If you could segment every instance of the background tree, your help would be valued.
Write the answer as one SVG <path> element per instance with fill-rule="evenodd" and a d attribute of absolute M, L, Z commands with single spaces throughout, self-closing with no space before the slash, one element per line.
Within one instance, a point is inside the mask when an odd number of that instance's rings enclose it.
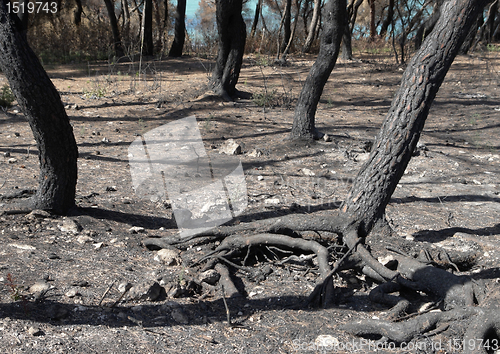
<path fill-rule="evenodd" d="M 153 5 L 152 0 L 144 0 L 143 21 L 143 44 L 142 51 L 143 55 L 150 56 L 154 55 L 153 31 Z"/>
<path fill-rule="evenodd" d="M 77 160 L 78 152 L 71 125 L 58 92 L 50 80 L 35 54 L 29 46 L 23 34 L 19 31 L 20 25 L 17 16 L 11 16 L 7 11 L 5 0 L 0 2 L 0 40 L 2 47 L 0 54 L 0 67 L 7 78 L 20 107 L 28 121 L 33 132 L 39 154 L 40 168 L 39 185 L 36 193 L 29 203 L 28 207 L 49 210 L 63 215 L 74 205 L 77 175 Z"/>
<path fill-rule="evenodd" d="M 296 105 L 290 139 L 304 139 L 308 140 L 319 137 L 315 127 L 315 115 L 318 103 L 326 83 L 334 67 L 339 53 L 341 40 L 346 23 L 346 0 L 330 0 L 326 6 L 324 18 L 324 28 L 321 37 L 320 52 L 307 77 L 299 97 Z"/>
<path fill-rule="evenodd" d="M 174 29 L 174 38 L 169 54 L 170 57 L 178 57 L 182 56 L 183 47 L 184 47 L 186 27 L 185 28 L 185 24 L 186 0 L 178 0 L 176 9 Z"/>
<path fill-rule="evenodd" d="M 116 19 L 114 1 L 112 0 L 104 0 L 108 14 L 110 22 L 112 32 L 113 36 L 113 45 L 116 57 L 123 57 L 124 53 L 123 47 L 118 26 L 117 17 Z"/>
<path fill-rule="evenodd" d="M 236 86 L 241 68 L 242 64 L 246 37 L 246 26 L 242 16 L 242 0 L 216 0 L 216 14 L 219 43 L 217 59 L 210 83 L 212 90 L 217 94 L 228 99 L 236 94 Z"/>
<path fill-rule="evenodd" d="M 311 50 L 311 48 L 316 32 L 316 28 L 318 24 L 320 18 L 321 8 L 322 8 L 321 4 L 321 0 L 314 0 L 313 14 L 312 17 L 308 31 L 307 37 L 303 46 L 302 51 L 302 52 L 307 53 Z"/>

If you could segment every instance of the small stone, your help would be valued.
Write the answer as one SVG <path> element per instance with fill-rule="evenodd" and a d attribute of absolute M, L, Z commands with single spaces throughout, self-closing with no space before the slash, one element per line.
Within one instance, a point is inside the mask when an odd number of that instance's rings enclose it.
<path fill-rule="evenodd" d="M 6 161 L 11 164 L 12 164 L 17 162 L 18 160 L 14 158 L 10 158 Z"/>
<path fill-rule="evenodd" d="M 60 256 L 55 253 L 49 253 L 48 255 L 48 259 L 52 259 L 52 260 L 56 259 L 60 259 Z"/>
<path fill-rule="evenodd" d="M 134 226 L 132 227 L 127 231 L 132 234 L 143 233 L 145 232 L 145 228 L 144 227 Z"/>
<path fill-rule="evenodd" d="M 109 139 L 105 137 L 105 138 L 102 139 L 102 142 L 104 143 L 108 143 L 111 141 Z"/>
<path fill-rule="evenodd" d="M 10 152 L 4 152 L 3 155 L 5 157 L 10 157 L 11 156 Z"/>
<path fill-rule="evenodd" d="M 177 307 L 172 310 L 171 315 L 174 321 L 181 324 L 187 324 L 189 323 L 189 319 L 187 315 L 181 307 Z"/>
<path fill-rule="evenodd" d="M 247 153 L 247 156 L 252 157 L 260 157 L 264 154 L 263 153 L 260 149 L 252 149 L 251 151 Z"/>
<path fill-rule="evenodd" d="M 229 139 L 220 147 L 219 152 L 220 154 L 233 155 L 241 154 L 242 153 L 242 149 L 241 145 L 235 142 L 234 139 Z"/>
<path fill-rule="evenodd" d="M 173 249 L 169 249 L 165 248 L 158 251 L 154 259 L 163 263 L 168 266 L 172 266 L 180 264 L 181 262 L 179 258 L 179 254 L 180 254 L 179 250 Z"/>
<path fill-rule="evenodd" d="M 339 346 L 340 342 L 336 337 L 329 335 L 319 335 L 315 340 L 314 344 L 318 347 L 321 348 L 336 348 Z"/>
<path fill-rule="evenodd" d="M 31 287 L 30 285 L 29 291 L 32 293 L 39 293 L 47 290 L 50 289 L 50 285 L 44 281 L 36 281 Z"/>
<path fill-rule="evenodd" d="M 214 269 L 209 269 L 209 270 L 202 272 L 199 276 L 199 281 L 207 283 L 211 285 L 215 285 L 219 280 L 220 278 L 220 274 Z"/>
<path fill-rule="evenodd" d="M 162 288 L 156 281 L 152 285 L 146 282 L 134 286 L 130 289 L 129 294 L 130 298 L 135 300 L 154 301 L 160 296 Z"/>
<path fill-rule="evenodd" d="M 332 141 L 332 137 L 327 134 L 326 133 L 323 137 L 323 140 L 326 142 L 330 142 Z"/>
<path fill-rule="evenodd" d="M 117 187 L 115 186 L 107 186 L 106 189 L 107 192 L 110 192 L 117 191 Z"/>
<path fill-rule="evenodd" d="M 370 153 L 362 153 L 358 154 L 355 158 L 355 161 L 358 162 L 363 162 L 367 160 L 368 160 L 368 159 L 370 155 Z"/>
<path fill-rule="evenodd" d="M 30 335 L 35 336 L 42 336 L 46 334 L 40 329 L 41 328 L 36 327 L 29 327 L 28 332 Z"/>
<path fill-rule="evenodd" d="M 62 224 L 59 224 L 58 227 L 62 232 L 70 232 L 76 234 L 80 232 L 83 228 L 79 223 L 74 220 L 70 218 L 63 218 Z"/>
<path fill-rule="evenodd" d="M 68 298 L 74 298 L 76 296 L 81 295 L 78 290 L 77 288 L 72 288 L 68 290 L 65 294 Z"/>
<path fill-rule="evenodd" d="M 301 170 L 304 175 L 309 176 L 315 176 L 315 173 L 311 170 L 307 168 L 304 168 Z"/>
<path fill-rule="evenodd" d="M 32 211 L 28 214 L 26 216 L 27 219 L 42 218 L 47 218 L 51 216 L 47 211 L 37 209 Z"/>
<path fill-rule="evenodd" d="M 123 293 L 130 290 L 132 288 L 132 284 L 127 282 L 123 282 L 118 285 L 118 290 L 122 293 Z"/>
<path fill-rule="evenodd" d="M 96 243 L 93 245 L 95 249 L 100 249 L 106 246 L 106 244 L 102 242 L 98 242 L 100 243 Z"/>
<path fill-rule="evenodd" d="M 269 198 L 264 201 L 266 205 L 267 204 L 273 204 L 275 205 L 280 203 L 280 199 L 278 198 Z"/>
<path fill-rule="evenodd" d="M 92 237 L 86 236 L 80 236 L 77 238 L 77 242 L 81 244 L 90 243 L 94 242 L 94 239 L 90 238 Z"/>
<path fill-rule="evenodd" d="M 258 181 L 260 181 L 264 180 L 264 177 L 261 175 L 260 174 L 257 178 Z"/>

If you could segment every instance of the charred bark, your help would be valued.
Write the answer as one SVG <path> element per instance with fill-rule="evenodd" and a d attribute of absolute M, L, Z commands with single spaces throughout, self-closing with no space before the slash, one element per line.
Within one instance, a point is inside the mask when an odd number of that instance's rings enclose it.
<path fill-rule="evenodd" d="M 341 209 L 345 213 L 349 214 L 352 218 L 361 222 L 361 231 L 365 236 L 378 221 L 383 220 L 386 207 L 411 158 L 421 133 L 431 105 L 447 72 L 459 50 L 460 46 L 487 0 L 476 1 L 470 0 L 451 0 L 443 5 L 442 16 L 420 50 L 412 58 L 403 75 L 401 86 L 395 96 L 388 114 L 376 139 L 370 157 L 362 167 Z"/>
<path fill-rule="evenodd" d="M 237 93 L 236 86 L 241 68 L 243 58 L 246 36 L 246 26 L 242 16 L 242 0 L 216 0 L 216 13 L 219 41 L 218 52 L 216 64 L 210 81 L 210 85 L 214 93 L 228 99 Z"/>
<path fill-rule="evenodd" d="M 310 71 L 303 87 L 296 106 L 290 139 L 313 139 L 318 136 L 315 127 L 315 115 L 318 103 L 325 85 L 335 65 L 339 53 L 342 36 L 345 27 L 346 17 L 346 4 L 345 0 L 330 0 L 326 6 L 324 27 L 321 39 L 320 51 L 317 59 Z"/>
<path fill-rule="evenodd" d="M 116 18 L 114 6 L 114 2 L 111 0 L 104 0 L 107 10 L 110 21 L 111 28 L 113 37 L 113 46 L 115 53 L 116 57 L 123 57 L 124 53 L 122 42 L 118 27 L 118 23 Z"/>
<path fill-rule="evenodd" d="M 144 15 L 143 21 L 144 25 L 143 30 L 143 49 L 142 53 L 146 56 L 152 56 L 154 53 L 153 30 L 153 19 L 152 15 L 153 11 L 153 5 L 152 0 L 145 0 L 144 10 L 143 17 Z"/>
<path fill-rule="evenodd" d="M 312 44 L 313 43 L 316 31 L 316 27 L 319 20 L 321 9 L 321 0 L 315 0 L 314 3 L 313 15 L 311 21 L 310 25 L 305 42 L 303 46 L 302 51 L 303 53 L 307 53 L 310 51 Z"/>
<path fill-rule="evenodd" d="M 40 168 L 39 185 L 36 193 L 30 201 L 28 207 L 47 210 L 60 214 L 66 213 L 74 204 L 77 175 L 77 158 L 78 152 L 71 125 L 58 92 L 50 80 L 34 52 L 30 48 L 23 35 L 15 24 L 17 17 L 8 14 L 4 0 L 0 5 L 0 67 L 7 78 L 20 107 L 28 121 L 33 132 L 39 153 Z"/>
<path fill-rule="evenodd" d="M 185 23 L 186 0 L 178 0 L 177 3 L 176 13 L 175 17 L 174 38 L 169 54 L 170 57 L 182 57 L 183 48 L 185 40 L 185 30 L 186 32 Z"/>
<path fill-rule="evenodd" d="M 261 12 L 262 2 L 262 0 L 258 0 L 255 11 L 251 29 L 250 34 L 250 38 L 253 38 L 255 35 L 258 24 L 260 12 Z"/>

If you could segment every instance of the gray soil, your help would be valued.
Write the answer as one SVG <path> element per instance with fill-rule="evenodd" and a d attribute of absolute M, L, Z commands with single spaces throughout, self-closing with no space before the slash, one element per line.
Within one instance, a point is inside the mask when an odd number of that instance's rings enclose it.
<path fill-rule="evenodd" d="M 247 97 L 230 103 L 203 93 L 213 61 L 195 58 L 171 59 L 145 62 L 138 77 L 138 63 L 73 65 L 46 68 L 67 107 L 80 152 L 76 207 L 66 218 L 43 213 L 0 215 L 0 352 L 5 353 L 277 353 L 312 352 L 373 352 L 367 343 L 340 330 L 339 325 L 353 320 L 382 317 L 386 307 L 369 302 L 367 294 L 375 284 L 352 270 L 341 271 L 335 278 L 335 304 L 325 309 L 296 308 L 312 292 L 318 275 L 314 257 L 272 257 L 268 251 L 256 256 L 251 271 L 231 269 L 241 296 L 225 300 L 220 287 L 207 285 L 199 279 L 199 267 L 188 266 L 217 246 L 213 243 L 182 249 L 171 264 L 140 243 L 146 237 L 172 237 L 179 233 L 167 200 L 144 200 L 134 193 L 128 163 L 128 147 L 138 135 L 183 117 L 195 115 L 208 153 L 215 156 L 230 137 L 242 146 L 242 154 L 237 156 L 243 164 L 248 194 L 248 208 L 233 223 L 257 220 L 292 213 L 328 213 L 336 209 L 348 190 L 352 179 L 368 155 L 367 148 L 377 133 L 399 83 L 403 69 L 387 58 L 362 56 L 357 61 L 338 63 L 325 88 L 316 117 L 319 130 L 330 137 L 302 147 L 284 141 L 291 128 L 294 104 L 312 63 L 312 58 L 291 59 L 287 67 L 261 66 L 262 58 L 246 57 L 238 87 Z M 474 250 L 475 259 L 463 272 L 497 287 L 500 275 L 500 142 L 500 58 L 495 51 L 457 58 L 434 102 L 418 149 L 387 208 L 387 218 L 400 237 L 449 249 Z M 4 197 L 22 190 L 31 190 L 37 187 L 38 165 L 37 150 L 30 129 L 16 105 L 0 114 L 0 194 Z M 419 352 L 414 347 L 427 345 L 426 353 L 460 353 L 459 337 L 450 329 L 436 336 L 414 339 L 413 347 L 377 351 L 390 353 Z M 119 286 L 128 283 L 134 286 L 122 299 Z M 0 206 L 6 210 L 13 200 L 2 198 Z M 321 343 L 337 343 L 336 347 L 324 347 Z"/>

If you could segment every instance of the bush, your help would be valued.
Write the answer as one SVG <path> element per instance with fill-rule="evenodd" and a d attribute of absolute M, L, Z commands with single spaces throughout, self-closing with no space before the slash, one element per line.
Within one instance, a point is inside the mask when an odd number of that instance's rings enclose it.
<path fill-rule="evenodd" d="M 6 83 L 1 89 L 0 98 L 0 106 L 7 108 L 12 106 L 12 104 L 15 100 L 15 97 L 10 88 Z"/>

